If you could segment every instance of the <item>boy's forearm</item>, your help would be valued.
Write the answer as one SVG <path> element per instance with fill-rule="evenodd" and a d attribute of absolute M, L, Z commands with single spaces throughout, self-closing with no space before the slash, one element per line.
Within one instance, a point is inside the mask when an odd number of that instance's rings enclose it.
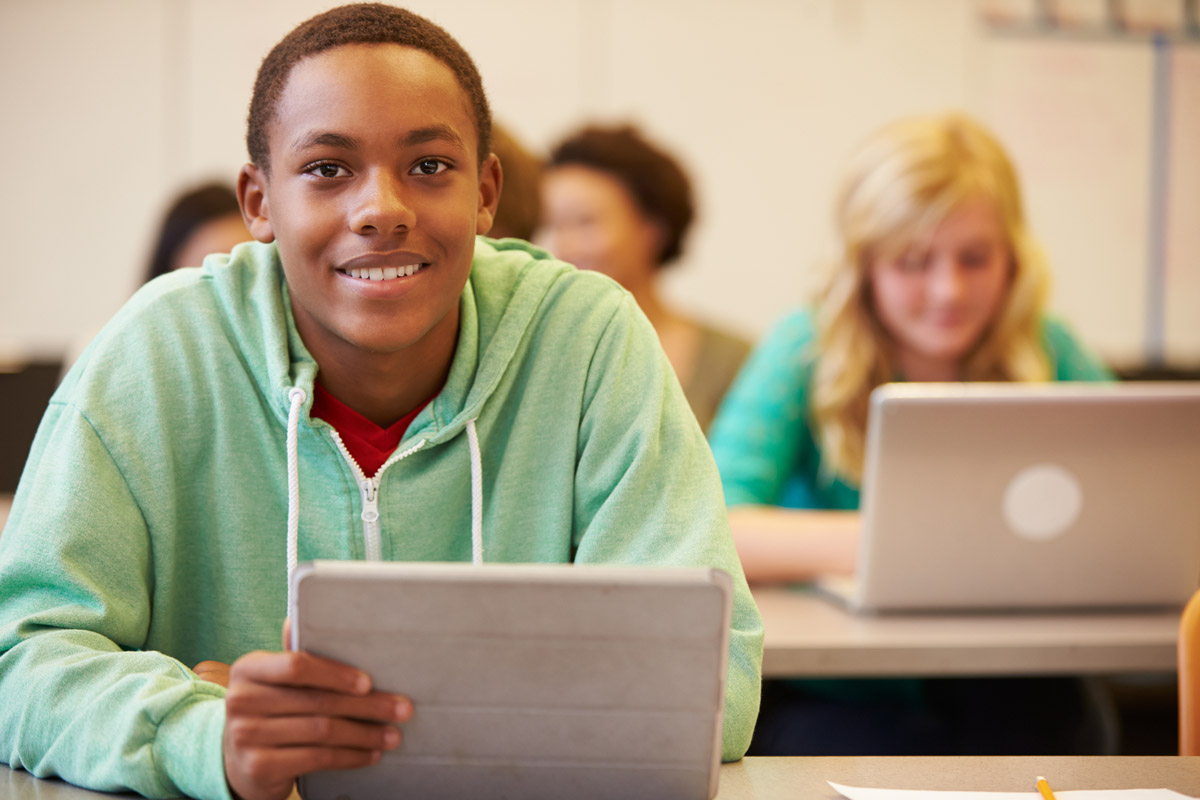
<path fill-rule="evenodd" d="M 126 652 L 93 632 L 77 630 L 56 630 L 33 635 L 0 655 L 0 749 L 12 763 L 39 776 L 58 776 L 77 785 L 104 791 L 135 791 L 150 798 L 185 796 L 216 800 L 228 800 L 221 764 L 219 732 L 223 726 L 223 688 L 194 678 L 176 661 L 156 652 Z"/>

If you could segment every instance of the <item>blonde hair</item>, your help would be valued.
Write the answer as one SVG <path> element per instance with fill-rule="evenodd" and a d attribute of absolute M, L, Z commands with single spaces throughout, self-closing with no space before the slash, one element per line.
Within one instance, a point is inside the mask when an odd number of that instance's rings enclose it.
<path fill-rule="evenodd" d="M 1000 144 L 981 125 L 965 115 L 955 113 L 902 119 L 882 128 L 860 146 L 851 159 L 838 196 L 835 214 L 841 248 L 818 298 L 816 363 L 811 404 L 825 458 L 823 473 L 861 481 L 870 391 L 895 377 L 896 363 L 892 345 L 870 302 L 869 267 L 874 258 L 896 256 L 916 242 L 927 239 L 942 220 L 969 200 L 985 196 L 994 203 L 1007 235 L 1013 270 L 1001 309 L 963 363 L 963 378 L 974 381 L 1038 381 L 1050 378 L 1050 366 L 1040 343 L 1040 319 L 1049 291 L 1049 274 L 1042 251 L 1027 230 L 1016 172 Z"/>

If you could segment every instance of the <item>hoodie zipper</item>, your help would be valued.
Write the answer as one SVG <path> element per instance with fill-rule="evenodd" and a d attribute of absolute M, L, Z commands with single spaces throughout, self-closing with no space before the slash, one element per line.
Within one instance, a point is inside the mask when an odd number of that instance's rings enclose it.
<path fill-rule="evenodd" d="M 343 456 L 351 467 L 360 491 L 362 503 L 363 538 L 366 561 L 378 561 L 382 560 L 378 505 L 379 489 L 383 472 L 390 466 L 414 453 L 426 444 L 426 440 L 422 439 L 404 452 L 395 452 L 389 457 L 372 478 L 367 478 L 361 468 L 351 454 L 336 430 L 331 428 L 330 433 Z"/>

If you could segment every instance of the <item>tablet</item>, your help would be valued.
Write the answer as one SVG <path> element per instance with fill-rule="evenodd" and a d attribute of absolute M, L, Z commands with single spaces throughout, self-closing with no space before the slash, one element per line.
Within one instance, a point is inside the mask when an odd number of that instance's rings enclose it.
<path fill-rule="evenodd" d="M 305 800 L 365 800 L 387 797 L 454 798 L 606 798 L 636 796 L 704 800 L 717 794 L 732 593 L 729 575 L 717 569 L 557 565 L 492 565 L 318 561 L 299 566 L 293 576 L 292 647 L 353 665 L 371 674 L 377 688 L 413 698 L 414 717 L 402 726 L 404 742 L 370 768 L 314 773 L 300 778 L 299 789 Z"/>

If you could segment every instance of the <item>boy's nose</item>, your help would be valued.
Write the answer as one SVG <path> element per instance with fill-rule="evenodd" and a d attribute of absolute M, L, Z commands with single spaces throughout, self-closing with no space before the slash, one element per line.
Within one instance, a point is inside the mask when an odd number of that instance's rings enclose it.
<path fill-rule="evenodd" d="M 405 198 L 404 183 L 402 179 L 386 171 L 378 171 L 367 179 L 357 197 L 350 221 L 351 227 L 357 233 L 370 233 L 391 234 L 403 229 L 410 229 L 416 220 L 414 210 Z"/>

